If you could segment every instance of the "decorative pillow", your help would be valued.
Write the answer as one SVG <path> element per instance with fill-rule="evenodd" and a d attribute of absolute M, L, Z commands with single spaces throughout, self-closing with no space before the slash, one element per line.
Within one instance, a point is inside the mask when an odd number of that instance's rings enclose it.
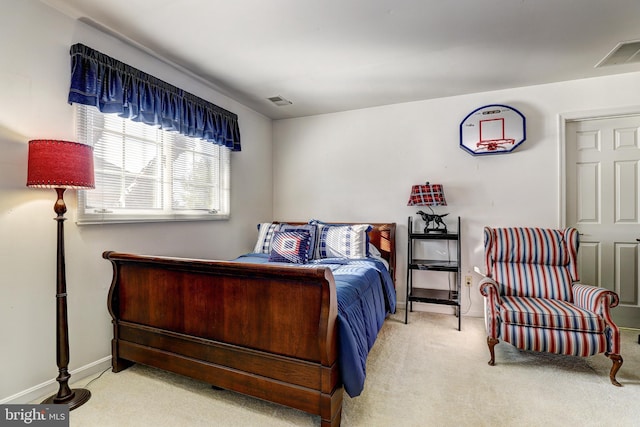
<path fill-rule="evenodd" d="M 365 258 L 368 254 L 368 237 L 367 232 L 371 230 L 372 226 L 368 224 L 346 225 L 340 225 L 322 224 L 318 224 L 319 232 L 316 255 L 316 258 L 330 258 L 334 257 L 347 258 Z"/>
<path fill-rule="evenodd" d="M 294 232 L 301 231 L 309 233 L 310 237 L 309 245 L 310 249 L 309 255 L 309 259 L 313 259 L 315 250 L 318 230 L 318 227 L 314 224 L 292 225 L 293 224 L 282 223 L 277 231 L 281 231 Z"/>
<path fill-rule="evenodd" d="M 271 246 L 271 251 L 269 259 L 270 262 L 281 262 L 301 264 L 307 263 L 309 259 L 310 241 L 310 234 L 305 231 L 295 231 L 291 232 L 283 231 L 276 231 L 273 235 Z"/>
<path fill-rule="evenodd" d="M 258 253 L 271 254 L 271 244 L 273 235 L 275 231 L 279 230 L 281 224 L 275 223 L 262 223 L 258 225 L 258 230 L 259 232 L 257 241 L 253 251 L 254 253 Z"/>

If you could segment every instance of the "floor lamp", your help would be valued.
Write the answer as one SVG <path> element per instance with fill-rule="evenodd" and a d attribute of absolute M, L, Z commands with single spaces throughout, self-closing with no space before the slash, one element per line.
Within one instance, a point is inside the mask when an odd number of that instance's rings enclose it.
<path fill-rule="evenodd" d="M 88 389 L 71 389 L 68 384 L 70 377 L 68 370 L 69 352 L 66 281 L 64 251 L 64 215 L 67 210 L 63 198 L 64 190 L 71 189 L 94 188 L 93 147 L 73 142 L 52 140 L 31 140 L 28 146 L 28 166 L 27 187 L 52 188 L 57 192 L 57 200 L 54 205 L 54 211 L 57 215 L 55 219 L 57 223 L 57 266 L 56 311 L 57 365 L 60 373 L 56 379 L 59 384 L 58 393 L 41 402 L 45 404 L 68 404 L 70 411 L 90 400 L 91 394 Z"/>

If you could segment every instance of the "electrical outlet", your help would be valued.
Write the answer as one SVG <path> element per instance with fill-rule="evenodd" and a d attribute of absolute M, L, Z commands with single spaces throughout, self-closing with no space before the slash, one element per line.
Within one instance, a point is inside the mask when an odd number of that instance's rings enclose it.
<path fill-rule="evenodd" d="M 472 276 L 465 276 L 465 286 L 470 287 L 472 286 Z"/>

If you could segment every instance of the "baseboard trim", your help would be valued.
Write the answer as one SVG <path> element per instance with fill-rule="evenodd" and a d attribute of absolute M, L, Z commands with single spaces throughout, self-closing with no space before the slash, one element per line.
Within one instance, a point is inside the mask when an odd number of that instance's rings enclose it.
<path fill-rule="evenodd" d="M 0 400 L 0 404 L 26 404 L 36 402 L 47 397 L 57 392 L 59 386 L 55 378 L 15 394 L 4 399 Z M 78 381 L 101 372 L 107 369 L 111 366 L 111 356 L 107 356 L 103 358 L 74 370 L 70 372 L 72 381 L 71 386 L 76 388 Z"/>

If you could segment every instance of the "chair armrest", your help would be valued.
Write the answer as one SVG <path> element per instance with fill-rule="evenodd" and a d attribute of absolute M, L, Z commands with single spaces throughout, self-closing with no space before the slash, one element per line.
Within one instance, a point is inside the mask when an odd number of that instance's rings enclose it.
<path fill-rule="evenodd" d="M 607 352 L 615 354 L 620 354 L 620 336 L 618 327 L 613 321 L 610 314 L 610 308 L 616 307 L 619 303 L 619 297 L 615 292 L 605 289 L 583 284 L 576 283 L 572 285 L 573 293 L 574 305 L 592 312 L 600 316 L 604 319 L 606 330 L 606 334 L 608 338 Z"/>
<path fill-rule="evenodd" d="M 599 315 L 608 315 L 609 309 L 615 307 L 619 304 L 619 296 L 614 292 L 606 289 L 593 286 L 576 283 L 572 287 L 574 304 L 579 307 L 590 311 Z"/>
<path fill-rule="evenodd" d="M 479 285 L 479 290 L 482 295 L 487 298 L 489 303 L 493 305 L 497 306 L 501 304 L 501 300 L 499 292 L 499 286 L 496 281 L 489 277 L 485 277 L 480 280 Z"/>
<path fill-rule="evenodd" d="M 496 281 L 489 277 L 484 277 L 479 283 L 479 292 L 486 298 L 485 311 L 485 323 L 487 334 L 489 338 L 497 339 L 499 338 L 501 318 L 499 313 L 500 311 L 501 298 L 499 292 L 499 286 Z"/>

